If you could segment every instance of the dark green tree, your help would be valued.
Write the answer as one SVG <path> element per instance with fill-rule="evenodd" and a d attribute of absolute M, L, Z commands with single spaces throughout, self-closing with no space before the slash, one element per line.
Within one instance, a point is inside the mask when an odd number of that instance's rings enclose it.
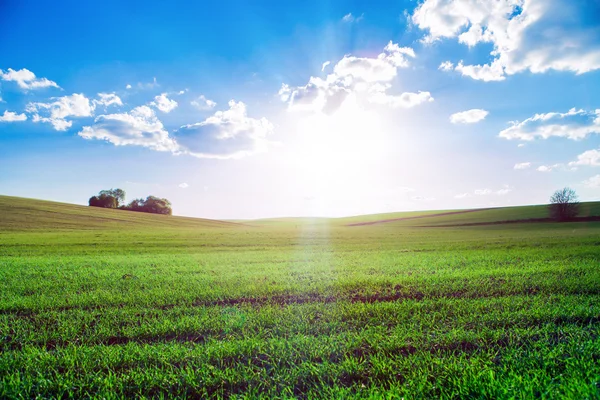
<path fill-rule="evenodd" d="M 108 190 L 104 190 L 100 191 L 99 195 L 103 195 L 111 196 L 115 198 L 117 202 L 117 207 L 121 206 L 125 204 L 125 200 L 126 194 L 124 190 L 118 188 L 116 189 L 112 189 L 112 188 Z"/>
<path fill-rule="evenodd" d="M 551 196 L 550 200 L 549 211 L 551 218 L 552 218 L 558 221 L 567 221 L 576 217 L 579 213 L 579 207 L 578 196 L 573 189 L 566 187 L 565 188 L 558 190 Z"/>
<path fill-rule="evenodd" d="M 94 196 L 89 199 L 89 206 L 107 208 L 117 208 L 117 204 L 118 204 L 117 200 L 112 196 L 105 194 L 99 194 L 98 196 Z"/>
<path fill-rule="evenodd" d="M 128 205 L 122 208 L 126 210 L 133 211 L 151 213 L 167 215 L 172 215 L 172 208 L 171 204 L 168 200 L 163 198 L 159 198 L 155 196 L 149 196 L 145 199 L 135 199 L 131 201 Z"/>

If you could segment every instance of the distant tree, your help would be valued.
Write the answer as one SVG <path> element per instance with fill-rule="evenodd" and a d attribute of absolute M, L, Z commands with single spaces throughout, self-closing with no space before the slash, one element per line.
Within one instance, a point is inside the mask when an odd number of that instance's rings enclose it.
<path fill-rule="evenodd" d="M 99 194 L 98 196 L 94 196 L 89 199 L 89 206 L 107 208 L 117 208 L 118 203 L 115 197 L 105 194 Z"/>
<path fill-rule="evenodd" d="M 149 196 L 145 199 L 141 198 L 132 200 L 129 204 L 125 205 L 125 191 L 118 189 L 101 190 L 97 196 L 94 196 L 89 199 L 89 205 L 94 207 L 115 208 L 132 211 L 168 215 L 172 215 L 172 208 L 171 203 L 167 199 L 154 196 Z"/>
<path fill-rule="evenodd" d="M 101 190 L 98 195 L 103 195 L 110 196 L 115 198 L 117 202 L 117 207 L 121 206 L 125 204 L 125 200 L 126 194 L 124 190 L 118 188 L 116 189 L 112 189 L 108 190 Z"/>
<path fill-rule="evenodd" d="M 144 203 L 144 199 L 139 198 L 141 199 L 135 199 L 131 201 L 128 205 L 121 207 L 124 209 L 131 211 L 143 211 Z"/>
<path fill-rule="evenodd" d="M 572 219 L 578 215 L 579 211 L 579 206 L 578 197 L 575 191 L 571 188 L 565 187 L 565 188 L 558 190 L 551 196 L 550 200 L 549 211 L 551 218 L 552 218 L 558 221 L 566 221 Z"/>
<path fill-rule="evenodd" d="M 148 196 L 145 201 L 143 207 L 145 212 L 158 214 L 171 215 L 172 213 L 172 208 L 171 204 L 168 200 L 164 198 L 160 198 L 153 196 Z"/>
<path fill-rule="evenodd" d="M 128 205 L 122 208 L 126 210 L 133 211 L 151 213 L 167 215 L 172 215 L 172 208 L 171 204 L 168 200 L 163 198 L 159 198 L 155 196 L 149 196 L 145 199 L 135 199 L 131 201 Z"/>

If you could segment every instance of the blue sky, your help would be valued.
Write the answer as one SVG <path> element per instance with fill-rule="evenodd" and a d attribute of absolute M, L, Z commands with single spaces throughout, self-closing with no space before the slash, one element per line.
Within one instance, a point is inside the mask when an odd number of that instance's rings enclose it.
<path fill-rule="evenodd" d="M 255 218 L 271 216 L 334 216 L 421 209 L 446 209 L 544 203 L 554 190 L 568 185 L 576 189 L 582 200 L 597 200 L 600 196 L 600 2 L 596 0 L 475 0 L 251 2 L 87 2 L 0 1 L 0 193 L 84 204 L 101 189 L 121 187 L 130 199 L 151 194 L 169 198 L 176 214 L 212 218 Z"/>

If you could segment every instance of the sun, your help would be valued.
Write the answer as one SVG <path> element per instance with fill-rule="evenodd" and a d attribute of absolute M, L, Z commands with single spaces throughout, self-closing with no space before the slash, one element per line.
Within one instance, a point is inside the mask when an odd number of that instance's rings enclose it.
<path fill-rule="evenodd" d="M 317 113 L 295 116 L 296 135 L 288 164 L 292 164 L 298 179 L 308 188 L 321 196 L 327 195 L 339 198 L 356 189 L 351 186 L 358 181 L 364 182 L 371 172 L 371 165 L 381 159 L 386 150 L 385 124 L 381 116 L 374 110 L 368 110 L 360 105 L 354 95 L 350 95 L 334 114 Z"/>

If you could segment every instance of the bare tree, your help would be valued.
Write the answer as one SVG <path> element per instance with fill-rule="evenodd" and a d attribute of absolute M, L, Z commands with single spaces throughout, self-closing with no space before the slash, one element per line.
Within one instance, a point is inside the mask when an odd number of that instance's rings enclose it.
<path fill-rule="evenodd" d="M 551 196 L 550 201 L 549 210 L 551 218 L 552 218 L 558 221 L 566 221 L 572 219 L 578 215 L 579 211 L 579 207 L 578 196 L 573 189 L 566 187 L 565 188 L 558 190 Z"/>

